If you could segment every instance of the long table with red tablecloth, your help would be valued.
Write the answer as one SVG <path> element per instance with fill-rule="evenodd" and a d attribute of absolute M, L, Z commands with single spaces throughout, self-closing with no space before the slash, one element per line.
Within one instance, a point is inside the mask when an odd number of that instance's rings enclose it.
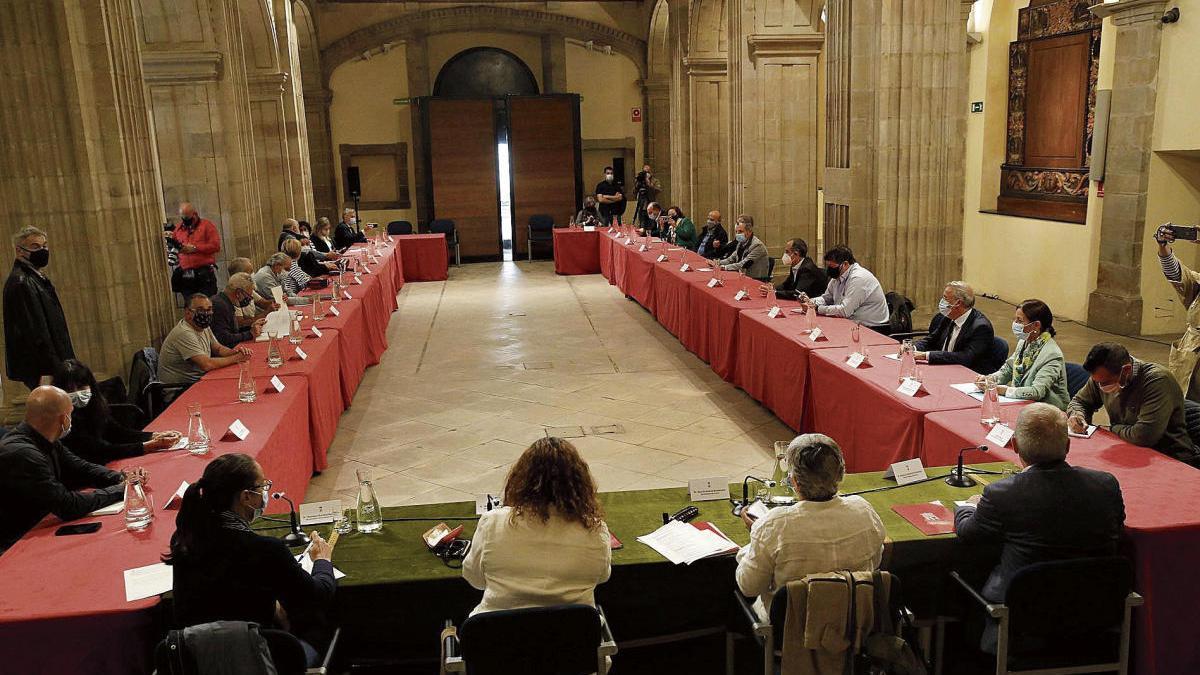
<path fill-rule="evenodd" d="M 101 522 L 101 530 L 93 534 L 58 538 L 53 533 L 62 524 L 51 515 L 0 557 L 0 635 L 1 673 L 149 673 L 148 655 L 161 629 L 155 610 L 158 598 L 125 602 L 123 570 L 154 564 L 167 549 L 177 511 L 161 508 L 183 481 L 194 482 L 213 457 L 238 451 L 255 457 L 277 489 L 301 503 L 313 472 L 326 468 L 326 450 L 367 366 L 378 362 L 387 346 L 386 328 L 405 278 L 401 258 L 395 246 L 378 247 L 378 262 L 368 261 L 355 283 L 353 274 L 345 274 L 346 293 L 336 305 L 326 301 L 323 319 L 314 322 L 311 305 L 299 305 L 303 340 L 295 346 L 283 338 L 276 343 L 285 362 L 274 370 L 265 364 L 269 341 L 243 344 L 251 350 L 250 371 L 256 381 L 257 401 L 238 404 L 238 365 L 210 372 L 180 395 L 147 429 L 187 431 L 189 407 L 198 403 L 212 439 L 209 454 L 194 457 L 185 451 L 155 453 L 112 463 L 114 469 L 143 466 L 151 473 L 150 485 L 156 516 L 149 529 L 136 534 L 125 531 L 123 515 L 84 518 L 78 522 Z M 236 419 L 250 431 L 243 441 L 224 433 Z M 269 513 L 287 512 L 286 502 L 272 501 Z M 278 392 L 271 381 L 276 375 L 284 390 Z"/>
<path fill-rule="evenodd" d="M 980 402 L 949 385 L 973 382 L 978 374 L 959 365 L 921 366 L 922 391 L 912 398 L 897 392 L 900 362 L 886 357 L 898 351 L 895 340 L 860 327 L 860 339 L 870 357 L 865 367 L 849 367 L 851 321 L 826 317 L 815 318 L 826 340 L 811 341 L 806 318 L 790 311 L 790 303 L 758 298 L 756 282 L 747 282 L 750 298 L 733 300 L 743 283 L 730 273 L 723 274 L 723 286 L 708 287 L 718 271 L 699 272 L 709 263 L 695 254 L 626 232 L 601 231 L 598 241 L 599 266 L 604 279 L 654 314 L 663 327 L 730 381 L 772 410 L 794 430 L 824 432 L 839 441 L 849 472 L 882 470 L 897 461 L 919 457 L 927 467 L 953 465 L 960 448 L 984 444 L 988 429 L 980 425 Z M 1126 528 L 1137 575 L 1137 589 L 1146 599 L 1146 606 L 1136 612 L 1135 651 L 1137 672 L 1158 675 L 1200 672 L 1200 645 L 1193 638 L 1192 618 L 1200 604 L 1200 590 L 1188 581 L 1200 556 L 1200 472 L 1154 451 L 1127 444 L 1102 429 L 1091 439 L 1072 439 L 1071 463 L 1109 471 L 1121 482 L 1127 513 Z M 1017 461 L 1013 450 L 992 448 L 986 452 L 966 452 L 966 462 Z M 1001 419 L 1011 424 L 1024 403 L 1001 404 Z M 767 315 L 773 305 L 782 309 L 774 318 Z"/>
<path fill-rule="evenodd" d="M 401 253 L 405 281 L 445 281 L 448 277 L 448 247 L 445 234 L 429 234 L 396 235 L 392 237 Z"/>
<path fill-rule="evenodd" d="M 574 275 L 595 274 L 601 272 L 598 241 L 599 233 L 594 229 L 556 227 L 552 231 L 553 256 L 556 275 Z"/>

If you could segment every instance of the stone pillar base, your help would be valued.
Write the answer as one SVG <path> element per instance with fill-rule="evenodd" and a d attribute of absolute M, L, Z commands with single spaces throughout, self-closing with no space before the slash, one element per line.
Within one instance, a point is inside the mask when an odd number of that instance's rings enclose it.
<path fill-rule="evenodd" d="M 1116 296 L 1097 290 L 1090 293 L 1087 320 L 1090 327 L 1100 330 L 1126 335 L 1139 335 L 1141 330 L 1142 310 L 1142 298 L 1134 296 Z"/>

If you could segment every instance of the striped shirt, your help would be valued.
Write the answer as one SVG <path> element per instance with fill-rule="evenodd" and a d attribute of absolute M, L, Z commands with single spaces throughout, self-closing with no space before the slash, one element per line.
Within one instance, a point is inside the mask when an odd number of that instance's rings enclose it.
<path fill-rule="evenodd" d="M 1167 280 L 1174 283 L 1180 283 L 1182 280 L 1182 275 L 1180 263 L 1173 253 L 1167 256 L 1159 256 L 1160 265 Z"/>

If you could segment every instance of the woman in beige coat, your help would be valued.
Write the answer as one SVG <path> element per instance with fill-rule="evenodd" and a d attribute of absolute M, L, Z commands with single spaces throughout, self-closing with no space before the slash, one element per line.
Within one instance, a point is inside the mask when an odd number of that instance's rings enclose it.
<path fill-rule="evenodd" d="M 1174 254 L 1171 244 L 1176 238 L 1168 225 L 1163 225 L 1155 232 L 1155 239 L 1158 244 L 1158 255 L 1165 276 L 1179 295 L 1187 313 L 1187 326 L 1183 335 L 1172 344 L 1168 362 L 1168 368 L 1179 384 L 1186 398 L 1200 403 L 1200 377 L 1197 372 L 1197 364 L 1200 359 L 1200 301 L 1200 274 L 1184 266 Z"/>

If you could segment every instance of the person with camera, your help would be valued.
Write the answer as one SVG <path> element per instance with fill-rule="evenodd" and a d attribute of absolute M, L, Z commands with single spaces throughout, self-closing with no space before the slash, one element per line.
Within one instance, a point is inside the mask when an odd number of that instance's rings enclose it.
<path fill-rule="evenodd" d="M 197 211 L 191 203 L 184 202 L 179 205 L 179 215 L 182 222 L 169 234 L 179 245 L 178 266 L 172 276 L 172 289 L 186 298 L 199 292 L 207 296 L 215 295 L 218 290 L 216 280 L 216 255 L 221 249 L 221 238 L 218 230 L 212 222 L 199 216 Z"/>
<path fill-rule="evenodd" d="M 639 229 L 648 229 L 654 227 L 647 220 L 645 215 L 647 206 L 656 200 L 661 190 L 661 184 L 652 174 L 650 164 L 645 164 L 635 178 L 636 212 L 638 220 L 637 225 Z"/>
<path fill-rule="evenodd" d="M 1200 402 L 1200 371 L 1197 367 L 1200 362 L 1200 301 L 1200 273 L 1185 267 L 1173 253 L 1172 243 L 1178 238 L 1177 234 L 1183 232 L 1191 235 L 1190 242 L 1196 243 L 1195 228 L 1185 228 L 1166 224 L 1158 228 L 1154 236 L 1158 249 L 1159 260 L 1165 277 L 1178 294 L 1187 312 L 1187 326 L 1182 336 L 1172 344 L 1168 360 L 1168 368 L 1188 400 Z"/>

